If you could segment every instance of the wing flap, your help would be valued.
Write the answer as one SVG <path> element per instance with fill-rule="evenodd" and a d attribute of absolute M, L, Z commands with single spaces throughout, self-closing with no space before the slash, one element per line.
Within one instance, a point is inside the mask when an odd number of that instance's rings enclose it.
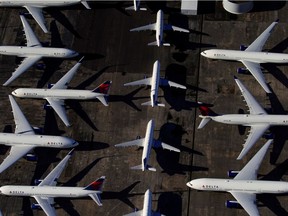
<path fill-rule="evenodd" d="M 260 64 L 258 63 L 251 62 L 243 60 L 240 61 L 244 64 L 244 65 L 250 72 L 261 86 L 267 93 L 271 93 L 271 91 L 268 86 L 265 78 L 260 67 Z"/>
<path fill-rule="evenodd" d="M 242 83 L 239 79 L 235 78 L 235 80 L 246 102 L 249 109 L 250 114 L 254 114 L 258 115 L 263 114 L 267 114 L 267 113 L 248 90 Z"/>
<path fill-rule="evenodd" d="M 271 35 L 272 31 L 277 24 L 278 24 L 278 20 L 274 22 L 259 36 L 258 37 L 245 51 L 256 51 L 260 52 L 262 50 L 264 45 L 269 37 Z"/>
<path fill-rule="evenodd" d="M 250 131 L 250 132 L 243 146 L 243 148 L 240 154 L 237 159 L 238 160 L 242 159 L 246 154 L 254 145 L 257 141 L 264 133 L 270 126 L 271 125 L 252 125 Z"/>
<path fill-rule="evenodd" d="M 13 97 L 14 96 L 9 95 L 9 99 L 11 104 L 14 120 L 16 126 L 15 129 L 15 133 L 18 134 L 35 134 L 33 129 L 26 118 L 22 112 L 20 108 Z"/>
<path fill-rule="evenodd" d="M 254 194 L 239 192 L 228 191 L 235 197 L 235 198 L 237 201 L 245 210 L 249 215 L 258 216 L 260 215 L 258 209 L 257 210 L 256 199 L 256 195 Z"/>
<path fill-rule="evenodd" d="M 64 123 L 66 126 L 70 126 L 71 125 L 68 119 L 64 105 L 64 100 L 58 99 L 54 99 L 47 97 L 46 99 L 51 106 L 60 118 Z"/>
<path fill-rule="evenodd" d="M 45 185 L 51 186 L 55 186 L 57 184 L 57 180 L 63 171 L 74 150 L 73 148 L 61 161 L 46 177 L 38 186 L 47 186 Z"/>
<path fill-rule="evenodd" d="M 12 75 L 3 85 L 3 86 L 7 86 L 8 85 L 12 82 L 23 73 L 29 68 L 42 58 L 42 56 L 31 56 L 24 58 L 24 59 L 20 65 L 18 67 L 12 74 Z"/>
<path fill-rule="evenodd" d="M 49 201 L 50 200 L 45 197 L 35 196 L 33 196 L 33 197 L 41 207 L 42 209 L 46 214 L 47 215 L 52 216 L 56 216 L 56 212 L 54 207 L 52 207 Z"/>
<path fill-rule="evenodd" d="M 41 43 L 39 41 L 32 30 L 25 17 L 26 16 L 21 15 L 20 16 L 24 30 L 27 42 L 27 46 L 30 47 L 42 47 Z"/>
<path fill-rule="evenodd" d="M 254 156 L 245 166 L 235 177 L 234 179 L 237 180 L 256 180 L 257 178 L 257 176 L 258 170 L 265 155 L 270 145 L 273 141 L 274 140 L 270 139 L 265 144 Z"/>
<path fill-rule="evenodd" d="M 121 144 L 116 144 L 115 147 L 125 147 L 136 146 L 143 147 L 144 142 L 145 138 L 141 138 L 143 139 L 138 139 L 126 142 L 120 143 Z"/>
<path fill-rule="evenodd" d="M 10 150 L 9 154 L 3 161 L 0 166 L 0 173 L 1 173 L 13 164 L 27 153 L 33 149 L 35 147 L 33 146 L 29 146 L 23 145 L 23 146 L 18 145 L 16 146 L 12 146 Z"/>
<path fill-rule="evenodd" d="M 29 12 L 33 17 L 38 24 L 45 33 L 48 33 L 48 30 L 45 24 L 45 20 L 43 15 L 42 8 L 38 7 L 28 6 L 24 6 Z"/>

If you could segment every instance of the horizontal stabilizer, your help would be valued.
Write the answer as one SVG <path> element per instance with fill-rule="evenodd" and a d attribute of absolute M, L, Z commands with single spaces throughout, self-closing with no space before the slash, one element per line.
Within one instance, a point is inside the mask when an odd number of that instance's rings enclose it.
<path fill-rule="evenodd" d="M 147 165 L 147 170 L 152 171 L 154 171 L 155 173 L 156 170 L 157 169 L 149 165 Z"/>
<path fill-rule="evenodd" d="M 142 170 L 142 164 L 140 165 L 134 166 L 129 169 L 136 170 Z"/>
<path fill-rule="evenodd" d="M 136 11 L 139 10 L 143 11 L 147 11 L 147 8 L 141 8 L 135 9 L 135 6 L 131 6 L 124 9 L 127 10 L 132 10 Z"/>
<path fill-rule="evenodd" d="M 102 206 L 102 203 L 101 198 L 99 193 L 92 193 L 94 194 L 89 194 L 90 197 L 96 202 L 98 206 Z"/>
<path fill-rule="evenodd" d="M 151 42 L 146 45 L 150 46 L 157 46 L 158 45 L 157 41 L 153 41 L 155 42 Z"/>
<path fill-rule="evenodd" d="M 148 101 L 143 103 L 140 105 L 147 106 L 152 106 L 152 102 L 150 101 Z M 156 106 L 165 107 L 165 104 L 160 103 L 156 102 L 155 104 Z"/>
<path fill-rule="evenodd" d="M 198 129 L 201 129 L 212 119 L 208 117 L 204 117 L 200 123 L 198 127 Z"/>
<path fill-rule="evenodd" d="M 108 106 L 108 96 L 99 96 L 97 97 L 100 102 L 105 106 Z"/>

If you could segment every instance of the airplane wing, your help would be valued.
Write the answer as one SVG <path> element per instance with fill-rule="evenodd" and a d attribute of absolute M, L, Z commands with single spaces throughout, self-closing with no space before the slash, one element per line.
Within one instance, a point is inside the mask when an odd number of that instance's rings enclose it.
<path fill-rule="evenodd" d="M 171 30 L 176 31 L 189 33 L 190 31 L 186 29 L 171 25 L 167 24 L 164 24 L 164 30 Z"/>
<path fill-rule="evenodd" d="M 123 215 L 124 216 L 142 216 L 143 214 L 143 210 L 141 210 L 127 214 Z"/>
<path fill-rule="evenodd" d="M 123 86 L 127 86 L 142 85 L 151 85 L 151 77 L 149 78 L 147 78 L 131 82 L 123 84 L 125 85 Z"/>
<path fill-rule="evenodd" d="M 36 56 L 32 56 L 26 57 L 18 67 L 12 74 L 12 75 L 3 85 L 3 86 L 7 86 L 8 85 L 12 82 L 23 73 L 29 68 L 42 58 L 42 56 L 38 56 L 40 55 Z"/>
<path fill-rule="evenodd" d="M 262 50 L 265 43 L 269 37 L 271 35 L 272 31 L 277 24 L 278 24 L 278 20 L 277 20 L 271 24 L 259 37 L 258 35 L 258 38 L 249 46 L 248 47 L 245 51 L 251 51 L 260 52 Z"/>
<path fill-rule="evenodd" d="M 259 212 L 257 208 L 256 201 L 256 194 L 249 193 L 237 192 L 229 191 L 235 198 L 237 201 L 245 210 L 249 215 L 258 216 L 260 216 Z"/>
<path fill-rule="evenodd" d="M 67 72 L 57 83 L 53 85 L 51 89 L 65 89 L 67 88 L 69 83 L 77 71 L 78 69 L 81 65 L 82 61 L 84 57 L 83 56 L 77 64 L 76 62 L 76 65 Z"/>
<path fill-rule="evenodd" d="M 179 149 L 165 143 L 160 141 L 161 140 L 153 140 L 153 147 L 157 148 L 161 148 L 160 147 L 167 150 L 178 152 L 180 152 L 180 151 Z"/>
<path fill-rule="evenodd" d="M 52 201 L 48 198 L 47 197 L 33 196 L 37 202 L 41 207 L 46 214 L 47 215 L 52 216 L 56 216 L 56 212 L 54 207 L 51 206 L 51 202 L 49 201 Z"/>
<path fill-rule="evenodd" d="M 123 147 L 138 146 L 143 147 L 143 145 L 145 138 L 141 138 L 143 139 L 138 139 L 122 143 L 114 145 L 116 146 L 114 147 Z"/>
<path fill-rule="evenodd" d="M 242 83 L 240 80 L 235 77 L 235 80 L 242 94 L 245 99 L 246 102 L 249 109 L 249 112 L 252 114 L 260 115 L 261 114 L 267 114 L 267 113 L 262 107 L 256 100 L 248 90 Z"/>
<path fill-rule="evenodd" d="M 9 95 L 9 99 L 11 104 L 14 120 L 16 126 L 15 129 L 15 133 L 18 134 L 35 134 L 35 133 L 33 129 L 22 112 L 20 108 L 13 97 L 14 96 Z"/>
<path fill-rule="evenodd" d="M 134 28 L 129 31 L 139 31 L 152 30 L 156 30 L 156 23 L 152 24 L 151 24 L 135 28 Z"/>
<path fill-rule="evenodd" d="M 257 178 L 257 176 L 258 170 L 263 159 L 270 145 L 273 141 L 274 140 L 270 139 L 264 145 L 254 156 L 245 166 L 235 177 L 234 179 L 237 180 L 256 180 Z"/>
<path fill-rule="evenodd" d="M 62 172 L 71 156 L 74 150 L 73 148 L 68 154 L 68 155 L 64 157 L 61 161 L 46 177 L 38 186 L 55 186 L 57 183 L 57 181 Z"/>
<path fill-rule="evenodd" d="M 42 47 L 41 43 L 39 41 L 32 30 L 25 17 L 26 16 L 20 15 L 21 20 L 23 25 L 24 30 L 27 42 L 27 46 L 30 47 Z"/>
<path fill-rule="evenodd" d="M 248 125 L 252 127 L 251 128 L 249 132 L 250 132 L 246 140 L 242 150 L 240 154 L 237 159 L 237 160 L 241 160 L 246 154 L 254 145 L 257 141 L 264 133 L 270 126 L 270 125 L 265 124 L 267 125 Z"/>
<path fill-rule="evenodd" d="M 260 64 L 258 63 L 251 62 L 243 60 L 240 61 L 244 64 L 244 65 L 250 72 L 258 82 L 265 91 L 265 92 L 270 93 L 272 93 L 271 92 L 268 86 L 265 78 L 260 67 Z"/>
<path fill-rule="evenodd" d="M 64 123 L 66 126 L 70 126 L 71 125 L 68 119 L 64 105 L 64 100 L 59 99 L 55 99 L 47 97 L 48 98 L 45 98 L 57 114 Z"/>
<path fill-rule="evenodd" d="M 9 154 L 3 161 L 0 166 L 0 173 L 1 173 L 13 164 L 18 160 L 25 155 L 35 147 L 31 145 L 27 146 L 28 145 L 18 145 L 16 146 L 12 146 L 10 150 Z"/>
<path fill-rule="evenodd" d="M 42 8 L 33 6 L 24 6 L 29 12 L 33 17 L 38 24 L 45 33 L 48 33 L 48 30 L 45 24 L 45 20 L 43 15 Z"/>
<path fill-rule="evenodd" d="M 164 86 L 168 86 L 167 85 L 171 87 L 186 89 L 186 86 L 173 82 L 166 79 L 160 78 L 160 85 Z"/>

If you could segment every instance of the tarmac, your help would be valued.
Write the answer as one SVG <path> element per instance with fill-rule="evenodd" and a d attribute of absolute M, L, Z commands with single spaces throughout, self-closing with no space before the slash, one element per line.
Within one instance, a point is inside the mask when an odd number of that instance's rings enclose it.
<path fill-rule="evenodd" d="M 219 48 L 236 49 L 242 44 L 250 44 L 278 17 L 280 22 L 265 45 L 265 49 L 277 48 L 286 53 L 287 44 L 286 17 L 288 7 L 285 2 L 256 4 L 254 10 L 250 13 L 237 16 L 225 12 L 220 2 L 201 2 L 198 16 L 185 16 L 179 14 L 180 2 L 147 2 L 148 12 L 124 11 L 125 7 L 130 6 L 130 2 L 96 2 L 91 4 L 92 10 L 86 10 L 82 5 L 56 9 L 48 9 L 44 12 L 51 33 L 45 35 L 33 19 L 28 20 L 39 39 L 53 46 L 71 48 L 85 55 L 85 60 L 70 84 L 72 88 L 93 89 L 106 80 L 112 80 L 108 107 L 104 107 L 99 101 L 69 101 L 67 112 L 73 127 L 67 128 L 53 111 L 43 109 L 44 100 L 16 99 L 18 103 L 31 125 L 43 128 L 45 134 L 68 136 L 80 142 L 59 180 L 59 185 L 84 187 L 100 176 L 106 176 L 102 197 L 103 206 L 99 207 L 91 198 L 71 199 L 63 198 L 55 200 L 57 215 L 93 215 L 118 216 L 130 213 L 136 209 L 142 209 L 144 194 L 148 187 L 153 193 L 153 209 L 167 216 L 211 215 L 248 215 L 243 209 L 227 209 L 224 204 L 226 200 L 234 200 L 230 193 L 200 192 L 187 188 L 186 183 L 192 179 L 206 177 L 227 178 L 226 171 L 231 169 L 240 170 L 261 147 L 266 141 L 261 138 L 242 161 L 236 161 L 249 129 L 243 133 L 238 127 L 211 122 L 204 128 L 198 131 L 199 120 L 196 100 L 213 105 L 213 111 L 220 113 L 235 113 L 248 109 L 232 76 L 236 74 L 264 108 L 272 108 L 273 113 L 286 113 L 288 104 L 286 90 L 288 86 L 287 66 L 268 65 L 265 76 L 275 94 L 269 98 L 252 76 L 237 74 L 236 69 L 244 66 L 236 62 L 213 61 L 200 56 L 201 51 L 215 47 Z M 48 83 L 55 83 L 77 62 L 78 58 L 64 60 L 50 59 L 42 60 L 46 67 L 45 71 L 31 68 L 8 87 L 0 87 L 1 105 L 0 130 L 13 132 L 15 126 L 11 109 L 7 95 L 19 87 L 33 87 L 46 88 Z M 36 162 L 21 159 L 0 175 L 0 185 L 32 185 L 35 179 L 44 178 L 70 150 L 37 148 L 35 152 L 40 159 Z M 181 150 L 181 154 L 159 149 L 151 151 L 150 165 L 157 168 L 156 172 L 129 170 L 131 166 L 140 165 L 142 150 L 134 147 L 116 149 L 115 144 L 135 139 L 137 136 L 144 137 L 147 123 L 151 119 L 155 120 L 155 137 Z M 159 89 L 159 100 L 165 103 L 166 107 L 148 107 L 139 105 L 149 100 L 149 87 L 124 87 L 123 84 L 151 75 L 153 64 L 157 59 L 161 64 L 161 75 L 173 81 L 186 85 L 188 90 L 163 88 Z M 261 178 L 268 173 L 274 178 L 280 174 L 279 179 L 288 181 L 286 176 L 287 166 L 286 127 L 275 129 L 275 141 L 264 159 L 259 173 Z M 19 45 L 25 43 L 19 12 L 25 9 L 1 8 L 0 13 L 0 45 Z M 173 44 L 169 47 L 154 47 L 146 45 L 155 40 L 155 34 L 148 32 L 128 32 L 132 28 L 155 22 L 157 12 L 162 7 L 166 20 L 175 25 L 192 30 L 190 34 L 169 32 L 164 36 L 164 40 Z M 30 205 L 36 201 L 32 198 L 0 196 L 0 208 L 5 215 L 45 215 L 42 210 L 31 210 Z M 258 208 L 261 215 L 287 215 L 287 196 L 268 196 L 259 196 L 260 203 Z M 4 83 L 17 66 L 18 58 L 1 55 L 0 60 L 0 83 Z M 0 146 L 1 158 L 5 158 L 10 148 Z"/>

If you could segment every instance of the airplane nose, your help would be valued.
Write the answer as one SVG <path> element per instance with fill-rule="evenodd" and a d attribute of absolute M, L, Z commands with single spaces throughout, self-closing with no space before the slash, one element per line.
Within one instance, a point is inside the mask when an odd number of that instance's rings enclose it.
<path fill-rule="evenodd" d="M 206 56 L 206 54 L 204 50 L 203 52 L 201 52 L 202 57 L 203 56 Z"/>
<path fill-rule="evenodd" d="M 190 182 L 189 181 L 186 185 L 189 187 L 193 188 L 193 184 Z"/>

